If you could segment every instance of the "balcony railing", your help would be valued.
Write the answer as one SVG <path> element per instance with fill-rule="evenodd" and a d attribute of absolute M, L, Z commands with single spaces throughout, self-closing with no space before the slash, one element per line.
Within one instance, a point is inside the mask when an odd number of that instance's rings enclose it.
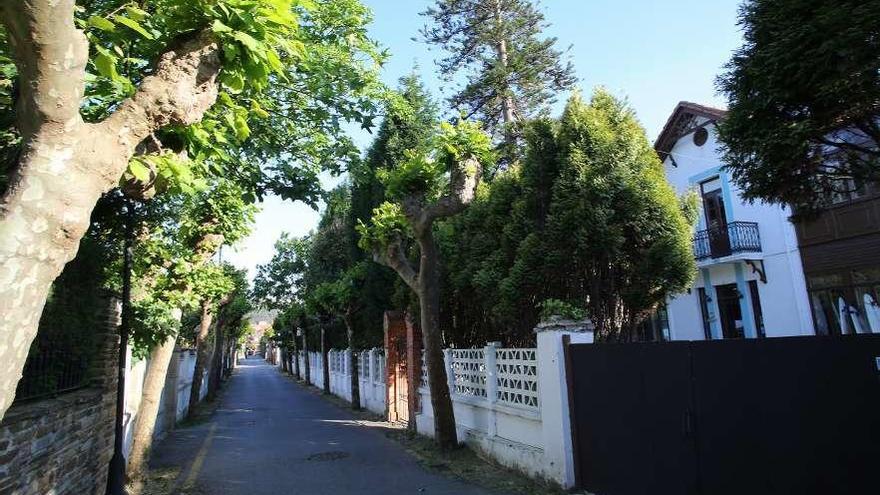
<path fill-rule="evenodd" d="M 729 223 L 725 226 L 698 231 L 695 235 L 693 240 L 695 257 L 697 261 L 712 258 L 719 258 L 739 253 L 750 252 L 762 252 L 758 223 L 737 221 Z"/>

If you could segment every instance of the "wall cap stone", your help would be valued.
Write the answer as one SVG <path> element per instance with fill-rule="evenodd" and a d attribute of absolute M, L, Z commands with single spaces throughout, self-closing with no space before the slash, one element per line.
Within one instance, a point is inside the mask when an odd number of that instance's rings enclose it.
<path fill-rule="evenodd" d="M 533 332 L 538 333 L 553 331 L 563 331 L 573 333 L 583 333 L 595 331 L 595 325 L 587 318 L 580 320 L 572 320 L 558 316 L 554 316 L 543 321 L 539 322 Z"/>

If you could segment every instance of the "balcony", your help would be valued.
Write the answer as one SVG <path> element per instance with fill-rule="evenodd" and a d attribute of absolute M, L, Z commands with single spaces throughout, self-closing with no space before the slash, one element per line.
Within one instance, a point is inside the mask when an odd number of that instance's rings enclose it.
<path fill-rule="evenodd" d="M 758 224 L 754 222 L 735 221 L 730 223 L 725 226 L 698 231 L 693 238 L 695 257 L 698 261 L 721 258 L 741 253 L 758 253 L 762 251 Z"/>

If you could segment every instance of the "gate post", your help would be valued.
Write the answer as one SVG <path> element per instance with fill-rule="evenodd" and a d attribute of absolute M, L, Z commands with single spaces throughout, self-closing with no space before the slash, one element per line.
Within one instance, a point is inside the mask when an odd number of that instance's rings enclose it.
<path fill-rule="evenodd" d="M 564 338 L 571 343 L 594 343 L 593 324 L 588 320 L 578 321 L 556 320 L 540 323 L 535 330 L 537 337 L 538 384 L 539 401 L 541 412 L 545 464 L 553 468 L 553 477 L 565 488 L 575 487 L 576 482 L 576 471 L 570 407 L 570 399 L 568 393 L 568 381 Z"/>
<path fill-rule="evenodd" d="M 486 373 L 486 385 L 487 399 L 490 405 L 488 409 L 488 416 L 487 433 L 490 438 L 494 438 L 497 434 L 497 414 L 495 406 L 497 402 L 498 389 L 497 370 L 497 362 L 496 349 L 501 346 L 501 342 L 489 342 L 484 348 L 484 362 Z"/>
<path fill-rule="evenodd" d="M 416 429 L 415 414 L 420 411 L 419 394 L 421 377 L 422 361 L 422 334 L 420 328 L 408 314 L 405 319 L 406 329 L 406 337 L 407 367 L 408 405 L 410 422 L 410 426 L 413 431 Z"/>

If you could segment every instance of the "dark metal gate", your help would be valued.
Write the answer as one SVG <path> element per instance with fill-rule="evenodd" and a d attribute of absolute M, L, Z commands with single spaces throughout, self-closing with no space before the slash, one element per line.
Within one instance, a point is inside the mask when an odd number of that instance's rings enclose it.
<path fill-rule="evenodd" d="M 633 344 L 576 344 L 568 347 L 575 454 L 579 485 L 597 495 L 668 494 L 793 494 L 880 493 L 880 335 L 863 335 L 840 338 L 804 337 L 751 340 Z"/>

